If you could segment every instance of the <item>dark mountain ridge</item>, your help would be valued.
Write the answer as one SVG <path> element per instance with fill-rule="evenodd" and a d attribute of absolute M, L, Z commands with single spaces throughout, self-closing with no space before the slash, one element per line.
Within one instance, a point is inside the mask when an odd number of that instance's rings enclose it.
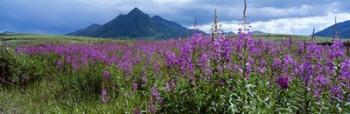
<path fill-rule="evenodd" d="M 194 33 L 198 32 L 205 33 L 201 31 L 192 30 L 182 26 L 174 22 L 166 20 L 159 16 L 155 16 L 151 17 L 147 14 L 143 13 L 142 11 L 137 8 L 135 8 L 126 15 L 121 14 L 115 18 L 111 21 L 103 25 L 94 24 L 84 29 L 81 29 L 71 33 L 66 34 L 69 35 L 78 36 L 101 37 L 120 38 L 122 37 L 142 39 L 157 39 L 178 38 L 187 37 L 192 35 Z"/>
<path fill-rule="evenodd" d="M 339 38 L 350 38 L 350 20 L 348 21 L 347 21 L 333 25 L 323 30 L 316 33 L 315 32 L 315 36 L 328 37 L 333 37 L 334 35 L 335 30 L 335 26 L 336 26 L 336 28 L 337 34 Z"/>

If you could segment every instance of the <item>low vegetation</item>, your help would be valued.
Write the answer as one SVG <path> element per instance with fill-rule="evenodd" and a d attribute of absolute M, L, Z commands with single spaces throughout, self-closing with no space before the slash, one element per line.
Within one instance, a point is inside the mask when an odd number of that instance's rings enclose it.
<path fill-rule="evenodd" d="M 251 34 L 241 34 L 236 38 L 219 38 L 212 41 L 208 37 L 199 35 L 183 40 L 155 41 L 124 41 L 63 37 L 31 36 L 8 36 L 0 38 L 2 42 L 12 40 L 11 42 L 3 43 L 0 50 L 0 112 L 5 113 L 134 113 L 266 113 L 350 113 L 350 50 L 343 42 L 339 40 L 326 44 L 307 40 L 307 38 L 299 39 L 293 35 L 291 38 L 283 36 L 275 39 L 252 38 Z M 16 42 L 27 38 L 31 38 L 25 43 Z"/>

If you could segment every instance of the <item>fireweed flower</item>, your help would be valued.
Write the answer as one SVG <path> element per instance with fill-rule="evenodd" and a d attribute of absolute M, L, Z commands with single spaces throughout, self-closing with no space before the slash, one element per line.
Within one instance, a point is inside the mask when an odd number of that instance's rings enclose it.
<path fill-rule="evenodd" d="M 234 64 L 233 66 L 233 70 L 236 72 L 243 73 L 243 69 L 242 69 L 241 65 Z"/>
<path fill-rule="evenodd" d="M 209 62 L 209 56 L 206 54 L 204 52 L 200 58 L 199 57 L 198 64 L 201 68 L 202 72 L 206 75 L 210 75 L 212 73 Z"/>
<path fill-rule="evenodd" d="M 328 59 L 322 66 L 324 71 L 326 71 L 328 75 L 332 75 L 336 74 L 336 66 L 332 61 L 328 61 Z"/>
<path fill-rule="evenodd" d="M 282 63 L 281 67 L 282 73 L 287 73 L 291 75 L 294 75 L 294 71 L 298 70 L 295 68 L 296 66 L 297 65 L 295 60 L 289 55 L 285 55 L 282 59 Z"/>
<path fill-rule="evenodd" d="M 155 61 L 154 63 L 153 61 L 152 67 L 153 65 L 153 70 L 158 73 L 160 72 L 160 64 L 159 63 Z"/>
<path fill-rule="evenodd" d="M 345 52 L 343 42 L 341 40 L 337 40 L 333 42 L 333 45 L 332 45 L 330 50 L 332 50 L 328 53 L 330 54 L 330 58 L 332 58 L 332 59 L 344 56 L 345 53 L 343 52 Z"/>
<path fill-rule="evenodd" d="M 343 98 L 343 91 L 341 87 L 339 86 L 333 86 L 330 91 L 333 97 L 338 98 L 336 99 L 342 100 Z"/>
<path fill-rule="evenodd" d="M 209 56 L 207 54 L 203 53 L 199 59 L 198 62 L 199 65 L 203 67 L 208 65 L 209 60 Z"/>
<path fill-rule="evenodd" d="M 280 68 L 282 64 L 282 62 L 279 58 L 275 58 L 272 64 L 272 67 L 276 68 Z"/>
<path fill-rule="evenodd" d="M 152 100 L 159 101 L 157 102 L 162 102 L 162 97 L 161 97 L 159 92 L 156 87 L 157 86 L 153 86 L 151 89 Z"/>
<path fill-rule="evenodd" d="M 328 84 L 329 83 L 329 79 L 323 76 L 324 75 L 320 75 L 316 77 L 315 80 L 316 85 L 324 86 Z"/>
<path fill-rule="evenodd" d="M 314 74 L 312 66 L 312 64 L 308 62 L 304 63 L 302 63 L 299 69 L 300 69 L 299 74 L 300 74 L 303 81 L 304 81 L 305 85 L 309 85 L 309 83 L 312 77 L 310 77 L 314 75 Z"/>
<path fill-rule="evenodd" d="M 111 77 L 111 75 L 109 71 L 103 71 L 103 79 L 105 80 L 109 80 Z"/>
<path fill-rule="evenodd" d="M 80 64 L 76 61 L 74 61 L 71 63 L 72 65 L 73 70 L 79 70 L 80 68 Z"/>
<path fill-rule="evenodd" d="M 135 58 L 131 57 L 133 56 L 131 51 L 127 51 L 122 57 L 118 65 L 118 68 L 122 70 L 127 73 L 131 73 L 132 71 L 132 70 L 134 63 Z"/>
<path fill-rule="evenodd" d="M 258 47 L 252 46 L 251 48 L 250 46 L 249 53 L 251 55 L 256 56 L 260 56 L 262 53 L 262 51 L 260 47 Z"/>
<path fill-rule="evenodd" d="M 166 51 L 165 53 L 166 61 L 168 66 L 174 66 L 178 64 L 178 61 L 175 55 L 176 54 L 170 51 Z"/>
<path fill-rule="evenodd" d="M 260 73 L 265 73 L 267 70 L 266 66 L 267 64 L 265 60 L 263 59 L 261 59 L 258 66 L 257 72 Z"/>
<path fill-rule="evenodd" d="M 64 64 L 62 60 L 57 60 L 56 62 L 56 66 L 59 68 L 63 67 Z"/>
<path fill-rule="evenodd" d="M 231 56 L 230 57 L 231 52 L 232 48 L 231 50 L 231 45 L 228 39 L 222 38 L 218 38 L 220 39 L 216 39 L 214 42 L 214 49 L 215 59 L 220 60 L 222 60 L 229 61 Z"/>
<path fill-rule="evenodd" d="M 149 113 L 154 114 L 156 114 L 157 110 L 156 105 L 154 103 L 151 103 L 148 105 L 148 109 Z"/>
<path fill-rule="evenodd" d="M 310 61 L 315 60 L 319 60 L 321 59 L 322 51 L 322 47 L 319 46 L 315 43 L 311 43 L 309 44 L 305 44 L 307 49 L 306 50 L 306 54 L 304 58 L 303 59 Z M 302 48 L 301 46 L 300 48 Z"/>
<path fill-rule="evenodd" d="M 283 60 L 284 64 L 291 65 L 297 64 L 296 63 L 296 61 L 289 55 L 285 55 L 283 58 Z"/>
<path fill-rule="evenodd" d="M 138 90 L 138 84 L 137 83 L 133 81 L 132 84 L 132 91 L 134 92 Z"/>
<path fill-rule="evenodd" d="M 248 57 L 248 59 L 246 63 L 245 64 L 245 79 L 249 79 L 252 72 L 254 61 L 254 59 L 250 57 Z"/>
<path fill-rule="evenodd" d="M 350 80 L 350 59 L 347 59 L 343 61 L 340 65 L 340 73 L 343 79 L 348 80 Z"/>
<path fill-rule="evenodd" d="M 320 99 L 321 95 L 321 91 L 320 88 L 315 88 L 313 91 L 314 96 L 318 99 Z"/>
<path fill-rule="evenodd" d="M 191 54 L 193 50 L 194 46 L 189 42 L 184 45 L 183 46 L 181 49 L 181 57 L 190 57 Z"/>
<path fill-rule="evenodd" d="M 140 87 L 145 88 L 147 86 L 148 80 L 147 76 L 144 74 L 142 74 L 141 79 L 142 85 L 141 83 Z"/>
<path fill-rule="evenodd" d="M 100 95 L 102 103 L 107 103 L 109 101 L 108 94 L 108 90 L 107 89 L 103 87 L 101 90 L 101 94 Z"/>
<path fill-rule="evenodd" d="M 287 89 L 289 85 L 289 77 L 285 76 L 280 76 L 282 77 L 278 77 L 276 81 L 276 83 L 279 87 L 283 89 Z"/>
<path fill-rule="evenodd" d="M 175 80 L 171 80 L 167 82 L 165 86 L 166 91 L 170 92 L 174 90 L 176 88 L 176 84 Z"/>

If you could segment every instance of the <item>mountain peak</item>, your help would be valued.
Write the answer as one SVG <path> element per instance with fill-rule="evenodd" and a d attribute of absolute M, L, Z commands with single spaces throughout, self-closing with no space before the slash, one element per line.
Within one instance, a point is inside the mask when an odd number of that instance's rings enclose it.
<path fill-rule="evenodd" d="M 139 9 L 136 7 L 127 14 L 146 14 L 144 13 Z"/>
<path fill-rule="evenodd" d="M 122 14 L 118 16 L 114 19 L 102 25 L 92 25 L 84 29 L 81 29 L 74 32 L 67 34 L 70 35 L 80 36 L 103 37 L 112 37 L 116 38 L 120 37 L 135 38 L 163 39 L 170 38 L 182 38 L 193 34 L 197 32 L 184 27 L 174 22 L 166 20 L 159 16 L 155 16 L 151 17 L 148 14 L 144 13 L 136 7 L 132 10 L 126 15 L 122 15 Z"/>

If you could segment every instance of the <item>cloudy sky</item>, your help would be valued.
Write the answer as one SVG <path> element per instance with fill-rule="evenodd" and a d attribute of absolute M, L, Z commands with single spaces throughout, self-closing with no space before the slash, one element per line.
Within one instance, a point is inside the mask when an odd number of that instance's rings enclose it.
<path fill-rule="evenodd" d="M 6 31 L 25 32 L 51 34 L 63 34 L 74 31 L 81 28 L 84 28 L 93 23 L 103 24 L 111 20 L 121 13 L 126 14 L 135 7 L 137 7 L 147 14 L 154 15 L 159 15 L 169 20 L 177 22 L 187 27 L 191 27 L 194 17 L 197 17 L 198 22 L 202 30 L 207 32 L 213 19 L 213 10 L 217 8 L 219 18 L 225 31 L 235 31 L 239 28 L 238 23 L 242 16 L 243 6 L 243 0 L 0 0 L 0 31 Z M 350 20 L 350 0 L 248 0 L 248 18 L 253 30 L 258 30 L 271 33 L 294 34 L 301 34 L 306 35 L 311 34 L 313 26 L 317 30 L 321 30 L 333 24 L 336 15 L 339 22 L 347 20 Z"/>

